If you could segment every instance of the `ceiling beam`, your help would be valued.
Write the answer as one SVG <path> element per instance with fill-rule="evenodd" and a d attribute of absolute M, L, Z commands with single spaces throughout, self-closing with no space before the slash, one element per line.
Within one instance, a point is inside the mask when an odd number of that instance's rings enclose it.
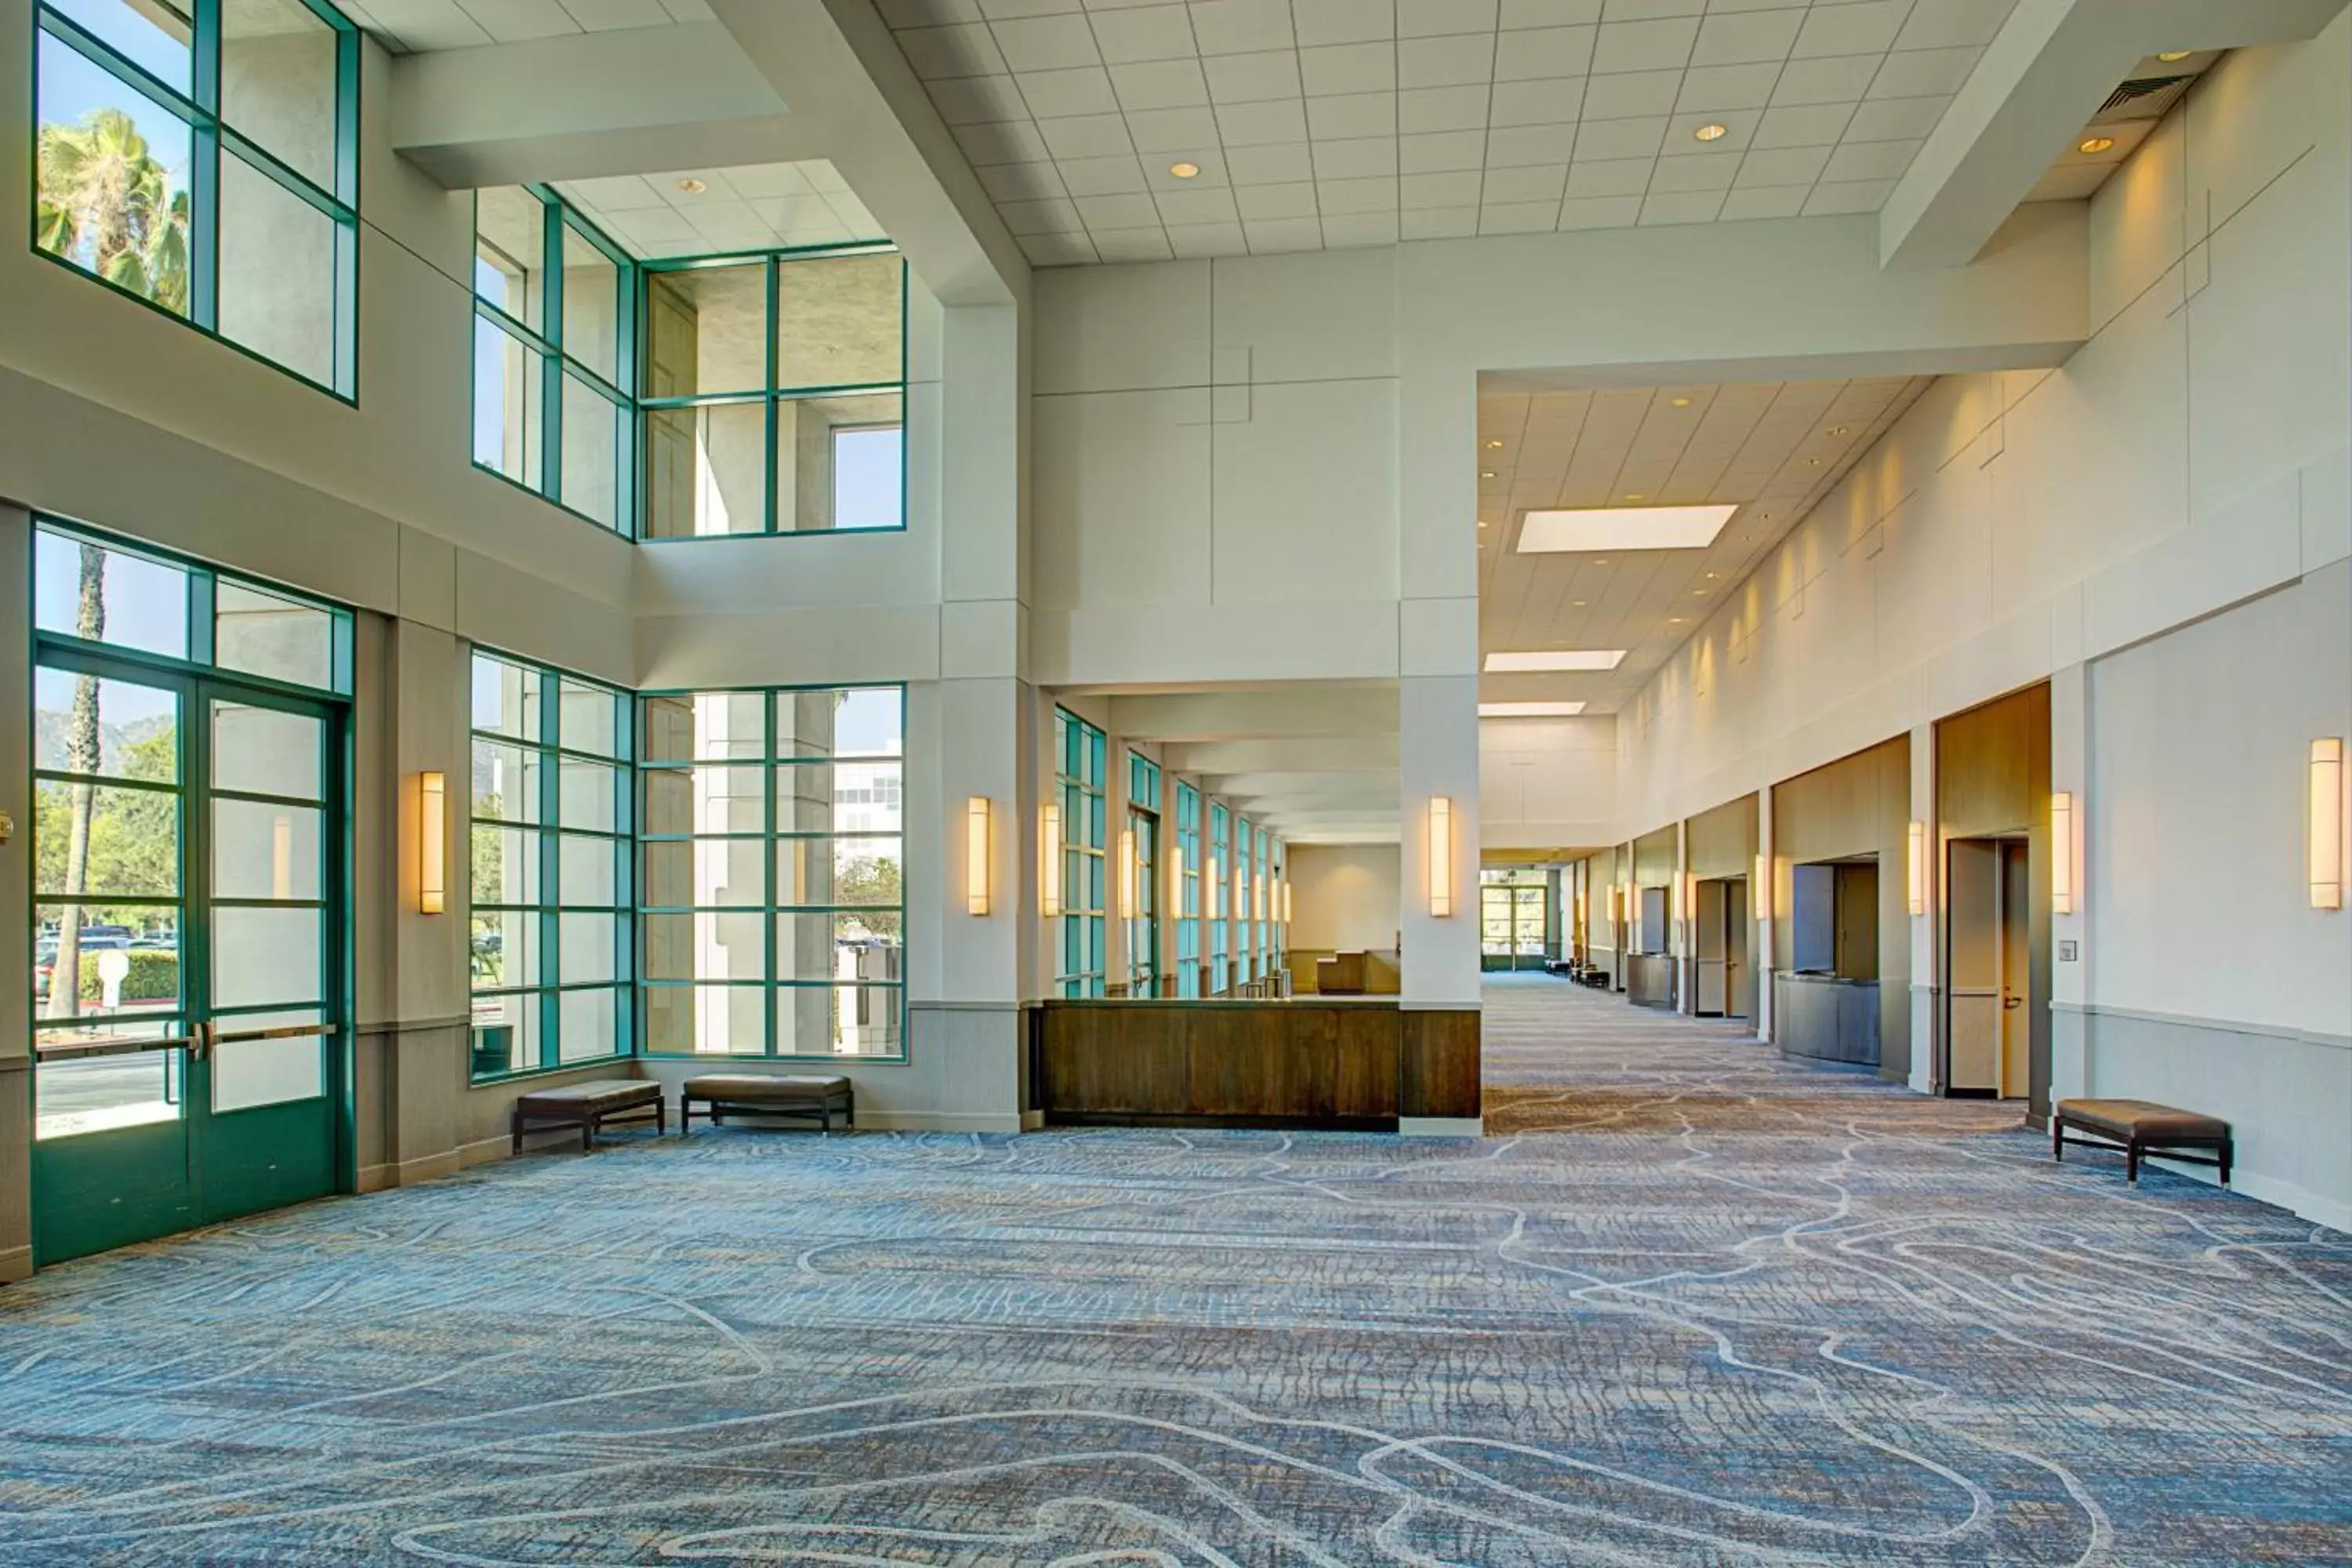
<path fill-rule="evenodd" d="M 1349 773 L 1381 771 L 1392 773 L 1400 766 L 1400 744 L 1395 735 L 1357 737 L 1333 737 L 1209 742 L 1168 742 L 1161 743 L 1161 764 L 1171 773 L 1198 775 L 1218 775 L 1268 772 Z"/>
<path fill-rule="evenodd" d="M 1958 268 L 1974 262 L 2049 166 L 2142 58 L 2160 52 L 2212 50 L 2312 38 L 2345 8 L 2345 0 L 2021 0 L 1885 204 L 1878 216 L 1881 264 L 1889 268 Z"/>
<path fill-rule="evenodd" d="M 1395 689 L 1374 686 L 1321 686 L 1301 683 L 1269 691 L 1205 692 L 1121 696 L 1111 699 L 1112 729 L 1122 737 L 1147 742 L 1282 741 L 1311 738 L 1393 736 L 1399 732 L 1399 700 Z"/>
<path fill-rule="evenodd" d="M 782 99 L 719 24 L 708 22 L 577 35 L 398 57 L 391 62 L 388 119 L 393 147 L 446 189 L 783 161 L 824 155 L 807 121 L 791 116 Z"/>

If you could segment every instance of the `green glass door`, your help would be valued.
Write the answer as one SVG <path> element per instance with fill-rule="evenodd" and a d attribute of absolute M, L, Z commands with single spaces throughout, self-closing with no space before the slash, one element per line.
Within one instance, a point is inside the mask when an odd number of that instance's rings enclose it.
<path fill-rule="evenodd" d="M 1480 926 L 1482 969 L 1489 972 L 1543 968 L 1546 957 L 1545 887 L 1541 884 L 1482 883 L 1480 887 Z"/>
<path fill-rule="evenodd" d="M 302 699 L 77 649 L 44 648 L 36 669 L 35 1103 L 33 1201 L 37 1261 L 56 1261 L 325 1194 L 334 1187 L 342 1030 L 341 739 L 337 710 Z"/>

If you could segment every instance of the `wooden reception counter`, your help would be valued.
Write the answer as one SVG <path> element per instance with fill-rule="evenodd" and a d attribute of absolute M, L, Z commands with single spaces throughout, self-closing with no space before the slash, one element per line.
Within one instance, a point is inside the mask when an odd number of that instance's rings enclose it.
<path fill-rule="evenodd" d="M 1033 1068 L 1039 1108 L 1049 1124 L 1289 1126 L 1390 1130 L 1422 1120 L 1473 1121 L 1480 1115 L 1479 1014 L 1474 1009 L 1405 1011 L 1394 998 L 1302 998 L 1281 1000 L 1048 1000 L 1036 1013 Z"/>

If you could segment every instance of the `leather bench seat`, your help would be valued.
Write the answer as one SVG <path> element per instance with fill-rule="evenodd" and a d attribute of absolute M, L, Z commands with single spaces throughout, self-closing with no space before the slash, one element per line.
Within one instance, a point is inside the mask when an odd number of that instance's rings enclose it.
<path fill-rule="evenodd" d="M 520 1152 L 525 1131 L 534 1123 L 581 1127 L 583 1149 L 589 1148 L 605 1121 L 655 1120 L 658 1132 L 667 1131 L 666 1110 L 660 1083 L 648 1079 L 598 1079 L 532 1089 L 517 1098 L 509 1116 L 512 1151 Z"/>
<path fill-rule="evenodd" d="M 2126 1155 L 2127 1180 L 2136 1184 L 2142 1159 L 2150 1155 L 2217 1168 L 2221 1186 L 2228 1187 L 2233 1155 L 2233 1140 L 2230 1123 L 2219 1118 L 2142 1100 L 2080 1098 L 2057 1100 L 2050 1121 L 2053 1159 L 2062 1160 L 2065 1145 L 2122 1151 Z M 2068 1138 L 2069 1131 L 2094 1134 L 2092 1138 Z M 2210 1157 L 2189 1152 L 2185 1150 L 2211 1150 Z"/>
<path fill-rule="evenodd" d="M 728 1110 L 758 1114 L 815 1116 L 829 1131 L 835 1110 L 839 1109 L 845 1126 L 854 1124 L 854 1089 L 849 1078 L 835 1075 L 773 1075 L 745 1073 L 699 1074 L 685 1082 L 680 1094 L 681 1126 L 688 1128 L 698 1101 L 709 1107 L 703 1113 L 716 1125 Z"/>

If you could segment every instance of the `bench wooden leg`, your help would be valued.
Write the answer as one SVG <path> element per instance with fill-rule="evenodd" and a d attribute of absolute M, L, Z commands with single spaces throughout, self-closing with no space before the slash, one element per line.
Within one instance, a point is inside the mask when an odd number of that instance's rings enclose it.
<path fill-rule="evenodd" d="M 655 1103 L 656 1121 L 657 1136 L 667 1136 L 667 1115 L 666 1101 L 657 1100 Z"/>
<path fill-rule="evenodd" d="M 2233 1141 L 2225 1140 L 2220 1146 L 2217 1152 L 2219 1160 L 2218 1173 L 2220 1184 L 2226 1190 L 2230 1185 L 2233 1154 Z"/>
<path fill-rule="evenodd" d="M 2126 1144 L 2127 1184 L 2136 1184 L 2138 1176 L 2142 1150 L 2139 1141 L 2136 1137 Z"/>
<path fill-rule="evenodd" d="M 519 1155 L 522 1148 L 522 1118 L 519 1106 L 510 1107 L 510 1154 Z"/>
<path fill-rule="evenodd" d="M 2053 1115 L 2051 1124 L 2053 1162 L 2063 1163 L 2063 1133 L 2064 1128 L 2063 1121 Z"/>
<path fill-rule="evenodd" d="M 583 1152 L 592 1150 L 593 1138 L 599 1127 L 600 1119 L 595 1113 L 584 1113 L 582 1121 L 582 1145 Z"/>

